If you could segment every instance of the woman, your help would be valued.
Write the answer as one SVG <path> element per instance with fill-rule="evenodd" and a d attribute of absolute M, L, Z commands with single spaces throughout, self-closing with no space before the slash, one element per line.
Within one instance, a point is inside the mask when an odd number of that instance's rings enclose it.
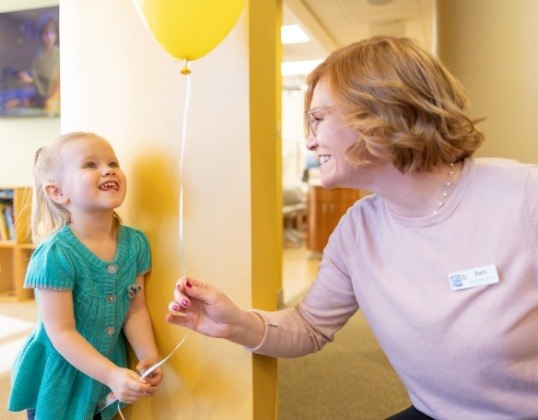
<path fill-rule="evenodd" d="M 305 104 L 309 148 L 319 156 L 322 182 L 325 188 L 340 187 L 355 188 L 375 193 L 357 202 L 342 219 L 326 246 L 317 278 L 305 299 L 294 308 L 273 312 L 240 310 L 219 291 L 193 279 L 179 279 L 167 320 L 213 337 L 221 337 L 246 346 L 255 352 L 278 357 L 298 357 L 321 349 L 360 307 L 392 365 L 408 391 L 413 406 L 393 418 L 460 418 L 465 419 L 538 418 L 538 272 L 538 167 L 500 159 L 475 159 L 470 157 L 483 141 L 483 135 L 465 113 L 467 100 L 459 84 L 437 60 L 406 38 L 376 37 L 350 45 L 330 55 L 309 77 Z"/>
<path fill-rule="evenodd" d="M 50 19 L 42 27 L 40 31 L 40 37 L 42 44 L 42 48 L 33 61 L 31 78 L 36 88 L 36 94 L 33 101 L 36 106 L 44 108 L 48 115 L 56 115 L 59 113 L 60 101 L 60 69 L 59 48 L 58 44 L 59 38 L 58 24 L 54 19 Z"/>

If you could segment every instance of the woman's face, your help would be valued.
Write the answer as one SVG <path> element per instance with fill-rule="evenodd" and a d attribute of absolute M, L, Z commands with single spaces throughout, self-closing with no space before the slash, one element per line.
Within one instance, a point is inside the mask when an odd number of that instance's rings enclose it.
<path fill-rule="evenodd" d="M 321 183 L 325 188 L 342 187 L 354 187 L 358 169 L 350 163 L 346 157 L 347 150 L 359 140 L 359 134 L 347 126 L 335 103 L 330 96 L 326 84 L 321 80 L 316 86 L 314 90 L 309 110 L 307 111 L 311 129 L 307 142 L 307 148 L 317 154 L 320 164 L 320 171 Z"/>
<path fill-rule="evenodd" d="M 41 33 L 41 37 L 43 44 L 47 47 L 53 47 L 56 43 L 58 37 L 56 25 L 52 22 L 49 22 L 45 27 Z"/>

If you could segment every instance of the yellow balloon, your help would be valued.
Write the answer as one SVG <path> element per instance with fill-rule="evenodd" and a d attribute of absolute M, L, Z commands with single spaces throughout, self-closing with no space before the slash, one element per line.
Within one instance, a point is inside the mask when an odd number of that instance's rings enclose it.
<path fill-rule="evenodd" d="M 137 9 L 145 25 L 156 40 L 165 50 L 175 58 L 187 61 L 195 60 L 207 54 L 223 40 L 235 24 L 243 7 L 244 0 L 134 0 Z"/>

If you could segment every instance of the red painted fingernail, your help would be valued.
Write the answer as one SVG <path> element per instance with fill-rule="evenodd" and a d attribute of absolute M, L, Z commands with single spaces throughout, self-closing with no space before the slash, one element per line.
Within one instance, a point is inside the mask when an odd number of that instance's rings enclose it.
<path fill-rule="evenodd" d="M 172 310 L 176 312 L 180 310 L 180 309 L 179 305 L 175 304 L 172 306 Z"/>
<path fill-rule="evenodd" d="M 187 287 L 191 288 L 192 286 L 192 284 L 188 279 L 185 284 L 186 284 Z"/>
<path fill-rule="evenodd" d="M 184 298 L 181 302 L 181 304 L 184 308 L 188 308 L 189 304 L 189 301 L 185 299 Z"/>

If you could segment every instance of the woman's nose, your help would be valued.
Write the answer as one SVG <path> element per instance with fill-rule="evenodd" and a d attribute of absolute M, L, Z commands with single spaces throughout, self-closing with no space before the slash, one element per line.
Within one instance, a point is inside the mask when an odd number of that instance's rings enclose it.
<path fill-rule="evenodd" d="M 316 136 L 311 133 L 310 133 L 307 138 L 306 141 L 306 148 L 310 151 L 312 151 L 318 146 Z"/>

